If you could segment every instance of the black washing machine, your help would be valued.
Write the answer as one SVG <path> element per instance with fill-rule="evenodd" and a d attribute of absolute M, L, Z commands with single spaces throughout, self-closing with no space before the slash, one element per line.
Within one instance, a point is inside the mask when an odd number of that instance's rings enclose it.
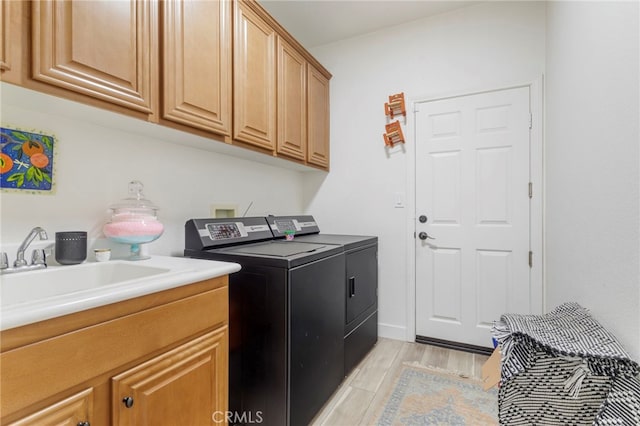
<path fill-rule="evenodd" d="M 268 216 L 267 220 L 275 238 L 286 238 L 287 233 L 295 241 L 316 244 L 327 244 L 341 246 L 345 253 L 345 271 L 343 280 L 345 281 L 345 322 L 344 326 L 345 354 L 345 375 L 349 373 L 366 355 L 376 343 L 378 338 L 378 276 L 377 263 L 378 237 L 372 236 L 322 234 L 313 216 Z"/>
<path fill-rule="evenodd" d="M 337 245 L 304 243 L 299 241 L 274 240 L 265 217 L 254 218 L 192 219 L 185 224 L 185 257 L 237 262 L 242 270 L 229 276 L 230 307 L 229 330 L 229 411 L 241 422 L 278 426 L 287 425 L 296 426 L 308 424 L 344 379 L 344 334 L 345 312 L 344 285 L 345 258 L 343 249 Z"/>

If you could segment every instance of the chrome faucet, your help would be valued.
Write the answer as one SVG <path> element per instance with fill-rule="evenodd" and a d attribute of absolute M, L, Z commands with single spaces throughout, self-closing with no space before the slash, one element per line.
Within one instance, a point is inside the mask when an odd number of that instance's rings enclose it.
<path fill-rule="evenodd" d="M 43 250 L 34 250 L 33 253 L 32 262 L 30 266 L 24 258 L 25 252 L 34 239 L 38 236 L 40 240 L 47 240 L 48 237 L 46 231 L 40 227 L 34 227 L 18 248 L 15 261 L 13 264 L 13 268 L 8 268 L 8 263 L 6 260 L 6 254 L 2 252 L 2 258 L 0 268 L 1 273 L 10 273 L 25 270 L 37 269 L 47 267 Z"/>

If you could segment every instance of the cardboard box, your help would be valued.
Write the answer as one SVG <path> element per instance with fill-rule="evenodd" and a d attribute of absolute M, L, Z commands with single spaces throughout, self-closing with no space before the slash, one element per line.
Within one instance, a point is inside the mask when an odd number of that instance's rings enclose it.
<path fill-rule="evenodd" d="M 499 384 L 501 376 L 501 356 L 500 349 L 498 346 L 494 351 L 490 357 L 485 363 L 482 367 L 481 372 L 482 370 L 483 389 L 487 390 L 496 386 Z"/>

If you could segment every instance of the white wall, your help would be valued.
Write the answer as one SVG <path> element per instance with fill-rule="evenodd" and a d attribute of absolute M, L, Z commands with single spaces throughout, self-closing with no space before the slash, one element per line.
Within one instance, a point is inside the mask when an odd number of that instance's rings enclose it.
<path fill-rule="evenodd" d="M 546 134 L 546 250 L 547 306 L 552 307 L 564 301 L 575 300 L 592 311 L 595 316 L 611 330 L 636 359 L 640 359 L 640 203 L 639 62 L 639 2 L 550 2 L 547 9 Z"/>
<path fill-rule="evenodd" d="M 52 240 L 56 231 L 84 230 L 89 232 L 89 238 L 100 238 L 102 227 L 107 217 L 108 206 L 126 197 L 128 182 L 137 178 L 145 184 L 145 196 L 160 207 L 159 218 L 165 226 L 165 234 L 158 240 L 148 245 L 151 254 L 180 255 L 184 248 L 184 222 L 193 217 L 210 217 L 210 204 L 236 204 L 241 215 L 253 200 L 248 216 L 302 213 L 302 189 L 300 172 L 208 151 L 210 147 L 224 144 L 164 128 L 138 120 L 9 85 L 2 84 L 1 124 L 57 136 L 57 151 L 54 159 L 56 188 L 54 195 L 38 195 L 19 193 L 1 193 L 1 242 L 5 245 L 21 241 L 34 225 L 44 226 Z M 11 262 L 15 253 L 9 253 Z"/>
<path fill-rule="evenodd" d="M 407 300 L 409 244 L 413 241 L 412 228 L 406 225 L 413 221 L 412 194 L 407 193 L 408 179 L 413 166 L 408 160 L 413 149 L 412 117 L 403 128 L 407 141 L 407 145 L 385 150 L 382 137 L 385 122 L 384 103 L 389 95 L 403 91 L 410 101 L 441 94 L 457 94 L 528 82 L 540 78 L 544 71 L 545 27 L 545 3 L 515 2 L 489 2 L 441 15 L 314 49 L 312 53 L 332 72 L 331 93 L 331 173 L 325 176 L 315 175 L 305 176 L 306 211 L 314 214 L 324 232 L 371 234 L 379 236 L 379 318 L 381 335 L 403 339 L 413 337 L 407 335 L 407 309 L 413 309 L 413 300 Z M 405 198 L 406 208 L 394 208 L 397 192 Z"/>
<path fill-rule="evenodd" d="M 546 269 L 548 309 L 567 300 L 578 300 L 611 328 L 637 358 L 640 353 L 639 319 L 640 245 L 640 164 L 638 120 L 638 4 L 563 2 L 536 3 L 520 2 L 489 2 L 313 50 L 314 55 L 335 75 L 331 82 L 331 173 L 302 173 L 175 143 L 187 140 L 202 148 L 211 142 L 83 106 L 79 117 L 77 105 L 2 84 L 2 124 L 54 133 L 58 138 L 56 195 L 1 194 L 1 242 L 19 242 L 33 225 L 45 226 L 52 238 L 55 231 L 83 229 L 98 238 L 108 205 L 124 197 L 128 180 L 139 179 L 145 183 L 147 197 L 161 206 L 160 217 L 168 229 L 163 237 L 150 245 L 152 254 L 179 254 L 183 247 L 183 224 L 187 218 L 209 216 L 210 203 L 237 203 L 241 212 L 254 200 L 249 215 L 314 213 L 324 232 L 371 234 L 380 236 L 380 318 L 382 335 L 406 339 L 407 310 L 414 308 L 406 296 L 408 247 L 413 239 L 406 222 L 413 220 L 412 197 L 406 190 L 413 165 L 408 162 L 413 145 L 412 119 L 404 127 L 408 145 L 387 150 L 383 147 L 384 105 L 388 95 L 403 91 L 410 101 L 440 94 L 453 94 L 531 81 L 545 73 L 545 39 L 546 35 Z M 405 197 L 406 209 L 394 208 L 397 192 Z"/>

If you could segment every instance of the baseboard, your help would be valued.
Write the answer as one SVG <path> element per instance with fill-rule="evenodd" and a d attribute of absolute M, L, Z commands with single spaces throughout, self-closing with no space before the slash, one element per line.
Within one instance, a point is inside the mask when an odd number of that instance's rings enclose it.
<path fill-rule="evenodd" d="M 388 324 L 378 323 L 378 333 L 379 337 L 388 338 L 398 340 L 406 341 L 406 327 Z"/>
<path fill-rule="evenodd" d="M 474 353 L 485 355 L 489 355 L 493 352 L 493 348 L 490 348 L 467 344 L 439 339 L 431 338 L 423 336 L 416 336 L 415 342 L 419 343 L 428 344 L 430 345 L 442 347 L 449 349 L 457 350 Z"/>

